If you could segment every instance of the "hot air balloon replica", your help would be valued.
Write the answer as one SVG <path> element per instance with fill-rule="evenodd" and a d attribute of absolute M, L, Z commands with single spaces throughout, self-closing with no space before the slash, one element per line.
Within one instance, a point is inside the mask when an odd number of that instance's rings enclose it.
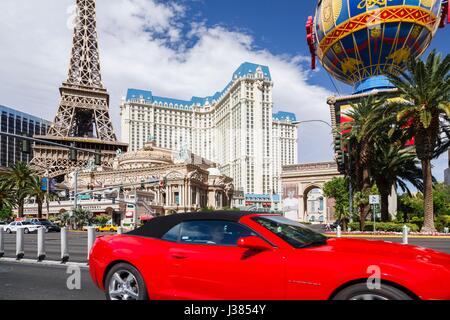
<path fill-rule="evenodd" d="M 428 47 L 439 27 L 444 27 L 448 9 L 448 0 L 318 0 L 315 17 L 309 17 L 306 25 L 307 33 L 307 40 L 312 56 L 312 68 L 316 67 L 316 56 L 323 67 L 332 77 L 352 86 L 354 90 L 354 94 L 343 97 L 330 97 L 327 102 L 330 106 L 333 127 L 338 128 L 340 123 L 350 120 L 345 118 L 345 111 L 361 99 L 370 95 L 386 94 L 395 97 L 396 90 L 390 83 L 385 73 L 405 69 L 407 60 L 411 57 L 419 58 Z M 336 157 L 341 172 L 345 171 L 344 156 L 339 144 L 339 134 L 336 138 Z"/>

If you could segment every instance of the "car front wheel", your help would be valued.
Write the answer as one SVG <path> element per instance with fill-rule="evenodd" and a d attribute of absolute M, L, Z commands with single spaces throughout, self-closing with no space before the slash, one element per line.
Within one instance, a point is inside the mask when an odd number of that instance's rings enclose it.
<path fill-rule="evenodd" d="M 360 283 L 358 284 L 352 285 L 338 292 L 333 298 L 333 300 L 413 300 L 410 296 L 404 292 L 394 287 L 382 283 L 380 289 L 369 289 L 366 283 Z"/>
<path fill-rule="evenodd" d="M 24 231 L 25 234 L 28 234 L 30 232 L 28 228 L 25 228 Z"/>
<path fill-rule="evenodd" d="M 148 300 L 148 295 L 145 283 L 139 271 L 134 267 L 125 263 L 120 263 L 116 265 L 109 271 L 105 281 L 106 297 L 109 300 Z"/>
<path fill-rule="evenodd" d="M 6 229 L 6 233 L 11 234 L 12 231 L 10 229 Z"/>

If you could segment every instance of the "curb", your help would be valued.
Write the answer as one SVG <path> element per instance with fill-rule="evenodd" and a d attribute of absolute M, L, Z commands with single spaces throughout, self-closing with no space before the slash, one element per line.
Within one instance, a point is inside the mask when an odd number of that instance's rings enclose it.
<path fill-rule="evenodd" d="M 402 239 L 402 235 L 365 235 L 357 234 L 353 235 L 349 234 L 342 234 L 341 237 L 352 238 L 397 238 Z M 408 239 L 437 239 L 450 240 L 450 236 L 420 236 L 408 235 Z M 326 236 L 331 237 L 336 237 L 336 234 L 325 234 Z"/>
<path fill-rule="evenodd" d="M 22 264 L 36 265 L 43 266 L 49 266 L 70 267 L 76 267 L 88 269 L 89 267 L 87 263 L 72 262 L 62 263 L 59 261 L 45 260 L 40 262 L 36 260 L 30 259 L 24 259 L 18 260 L 15 258 L 7 258 L 3 257 L 1 258 L 0 259 L 0 265 L 2 261 L 3 262 Z"/>

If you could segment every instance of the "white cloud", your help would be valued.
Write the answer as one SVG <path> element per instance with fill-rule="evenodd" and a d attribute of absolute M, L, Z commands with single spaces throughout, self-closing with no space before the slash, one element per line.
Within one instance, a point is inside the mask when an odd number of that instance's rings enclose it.
<path fill-rule="evenodd" d="M 185 15 L 185 8 L 178 4 L 156 2 L 152 0 L 98 0 L 97 5 L 97 14 L 103 81 L 111 96 L 110 111 L 116 131 L 120 131 L 119 106 L 121 97 L 125 95 L 127 88 L 151 89 L 155 95 L 186 99 L 192 96 L 206 96 L 224 88 L 236 68 L 245 60 L 270 66 L 275 85 L 274 92 L 275 111 L 281 110 L 295 112 L 299 120 L 316 119 L 330 121 L 326 97 L 331 94 L 321 87 L 308 84 L 308 71 L 301 66 L 306 57 L 278 56 L 267 51 L 253 48 L 254 40 L 250 35 L 221 26 L 209 27 L 204 23 L 182 19 Z M 69 15 L 66 10 L 73 5 L 74 0 L 5 0 L 0 3 L 0 103 L 53 120 L 59 100 L 58 88 L 67 75 L 72 33 L 66 26 Z M 328 127 L 320 124 L 305 124 L 300 131 L 299 158 L 300 162 L 328 160 L 332 158 L 331 138 Z"/>

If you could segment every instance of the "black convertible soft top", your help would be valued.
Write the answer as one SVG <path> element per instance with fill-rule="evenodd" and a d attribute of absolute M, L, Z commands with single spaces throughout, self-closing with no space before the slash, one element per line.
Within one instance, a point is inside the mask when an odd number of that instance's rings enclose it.
<path fill-rule="evenodd" d="M 215 211 L 213 212 L 206 212 L 184 213 L 158 217 L 154 218 L 141 227 L 125 234 L 130 235 L 155 238 L 159 239 L 163 236 L 171 229 L 178 224 L 185 221 L 202 220 L 217 220 L 238 222 L 243 216 L 254 214 L 258 212 L 245 212 Z"/>

